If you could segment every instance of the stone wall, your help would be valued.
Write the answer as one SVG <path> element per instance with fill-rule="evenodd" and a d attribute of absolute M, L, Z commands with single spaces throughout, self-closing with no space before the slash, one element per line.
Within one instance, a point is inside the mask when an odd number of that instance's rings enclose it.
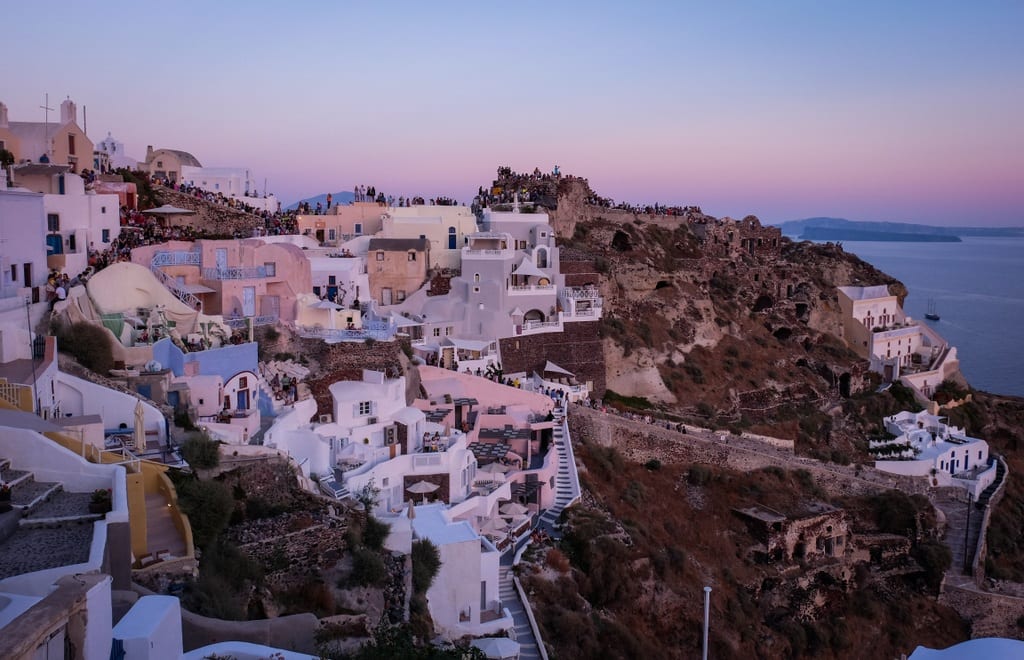
<path fill-rule="evenodd" d="M 987 637 L 1004 637 L 1014 639 L 1024 639 L 1024 632 L 1017 622 L 1024 614 L 1024 598 L 980 591 L 972 584 L 961 586 L 947 583 L 939 597 L 939 603 L 951 607 L 971 622 L 971 639 Z"/>
<path fill-rule="evenodd" d="M 529 374 L 543 369 L 546 360 L 550 360 L 574 374 L 581 383 L 589 381 L 593 383 L 593 396 L 603 397 L 606 386 L 604 352 L 599 330 L 600 322 L 565 322 L 563 332 L 532 335 L 500 339 L 500 349 L 504 373 L 525 372 Z"/>
<path fill-rule="evenodd" d="M 815 483 L 830 496 L 864 495 L 895 488 L 908 493 L 925 493 L 928 488 L 927 480 L 883 473 L 868 467 L 843 466 L 796 455 L 791 451 L 749 438 L 727 435 L 723 436 L 692 427 L 685 433 L 577 405 L 570 408 L 569 421 L 571 435 L 580 442 L 592 442 L 606 446 L 614 446 L 629 460 L 642 463 L 655 458 L 665 463 L 699 463 L 737 471 L 749 471 L 775 466 L 789 470 L 804 469 L 813 475 Z"/>

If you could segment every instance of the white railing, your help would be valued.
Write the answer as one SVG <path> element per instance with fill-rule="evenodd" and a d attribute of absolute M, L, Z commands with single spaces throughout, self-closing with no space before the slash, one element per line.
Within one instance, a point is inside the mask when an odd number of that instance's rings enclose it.
<path fill-rule="evenodd" d="M 253 327 L 256 327 L 275 324 L 279 318 L 277 315 L 263 315 L 259 316 L 236 318 L 229 318 L 224 320 L 224 323 L 234 330 L 247 328 L 251 320 Z"/>
<path fill-rule="evenodd" d="M 555 291 L 555 284 L 538 285 L 510 285 L 508 288 L 509 293 L 513 294 L 520 293 L 545 292 Z"/>
<path fill-rule="evenodd" d="M 333 329 L 318 327 L 298 326 L 299 335 L 306 338 L 319 338 L 330 341 L 357 341 L 369 339 L 384 341 L 393 339 L 395 332 L 395 328 L 387 323 L 367 323 L 360 329 Z"/>
<path fill-rule="evenodd" d="M 595 287 L 564 287 L 562 290 L 562 296 L 568 299 L 581 300 L 596 300 L 600 299 L 599 290 Z"/>
<path fill-rule="evenodd" d="M 561 321 L 536 321 L 530 320 L 524 322 L 524 330 L 535 330 L 547 328 L 557 328 L 561 326 Z"/>
<path fill-rule="evenodd" d="M 228 280 L 251 279 L 262 279 L 268 277 L 267 270 L 263 265 L 256 267 L 237 267 L 215 268 L 203 268 L 203 278 L 209 280 Z"/>

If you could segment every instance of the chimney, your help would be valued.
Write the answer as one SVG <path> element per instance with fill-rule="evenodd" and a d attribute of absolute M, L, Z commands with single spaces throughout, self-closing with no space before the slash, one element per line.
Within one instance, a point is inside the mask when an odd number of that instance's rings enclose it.
<path fill-rule="evenodd" d="M 77 121 L 77 108 L 74 102 L 69 98 L 61 103 L 61 125 Z"/>
<path fill-rule="evenodd" d="M 0 128 L 9 128 L 8 114 L 8 110 L 6 105 L 0 102 Z"/>
<path fill-rule="evenodd" d="M 152 145 L 148 145 L 145 159 L 145 163 L 150 163 L 153 159 L 154 154 L 153 153 L 153 149 Z"/>

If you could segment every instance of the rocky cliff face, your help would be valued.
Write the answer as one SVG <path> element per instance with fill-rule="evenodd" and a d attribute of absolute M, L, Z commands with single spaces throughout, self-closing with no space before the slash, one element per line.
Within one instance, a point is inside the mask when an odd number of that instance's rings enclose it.
<path fill-rule="evenodd" d="M 594 255 L 602 274 L 601 289 L 606 302 L 603 326 L 607 387 L 617 395 L 642 397 L 670 412 L 726 424 L 778 426 L 806 404 L 821 410 L 873 385 L 863 363 L 843 344 L 836 285 L 889 284 L 901 298 L 906 293 L 903 285 L 837 246 L 790 242 L 774 227 L 763 227 L 753 215 L 741 220 L 712 218 L 694 207 L 675 209 L 668 215 L 609 208 L 592 203 L 597 198 L 583 179 L 564 179 L 559 184 L 558 207 L 549 213 L 563 243 Z"/>

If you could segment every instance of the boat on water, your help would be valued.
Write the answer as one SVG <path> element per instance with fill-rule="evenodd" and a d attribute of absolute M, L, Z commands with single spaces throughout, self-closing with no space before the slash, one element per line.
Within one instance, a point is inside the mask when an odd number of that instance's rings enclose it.
<path fill-rule="evenodd" d="M 940 320 L 939 314 L 937 313 L 934 299 L 929 299 L 928 304 L 927 312 L 925 314 L 925 318 L 929 320 L 936 321 Z"/>

